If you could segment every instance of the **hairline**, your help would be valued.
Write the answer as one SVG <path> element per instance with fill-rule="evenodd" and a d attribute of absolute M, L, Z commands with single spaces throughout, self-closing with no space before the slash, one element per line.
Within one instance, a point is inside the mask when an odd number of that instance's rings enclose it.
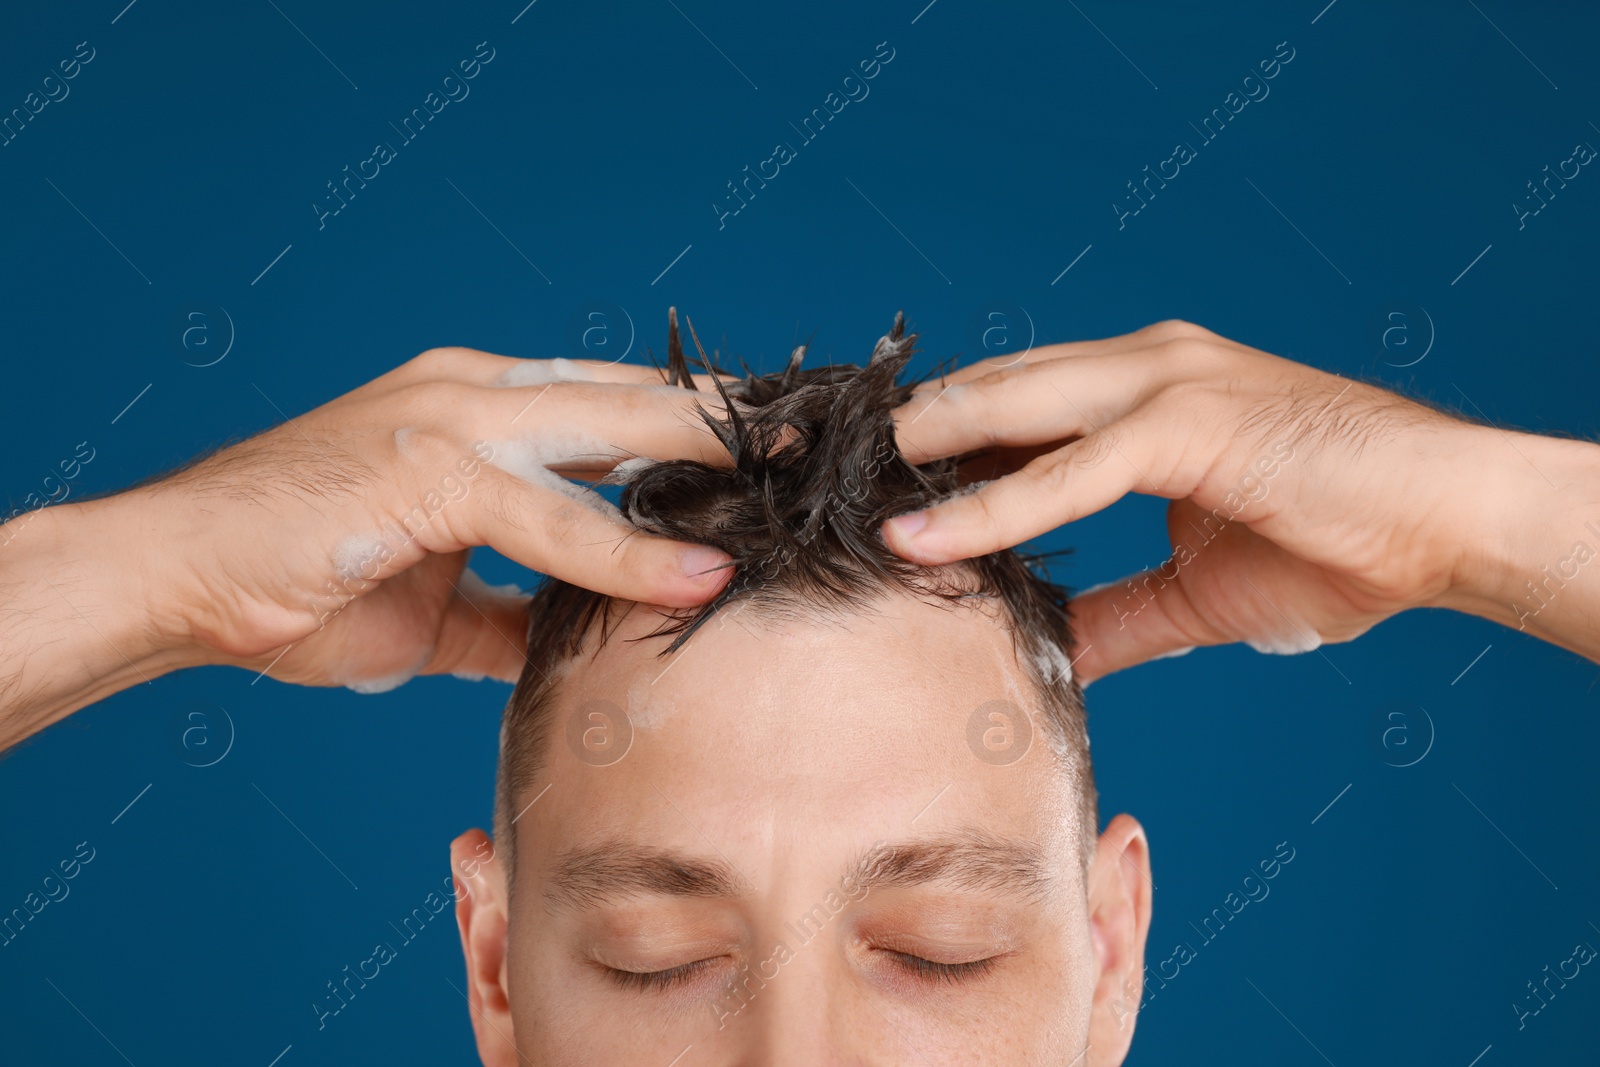
<path fill-rule="evenodd" d="M 754 620 L 797 616 L 833 624 L 873 613 L 898 594 L 950 609 L 965 607 L 993 618 L 1009 635 L 1016 669 L 1040 700 L 1041 730 L 1061 771 L 1073 777 L 1080 801 L 1071 807 L 1083 839 L 1082 860 L 1086 869 L 1098 831 L 1094 781 L 1084 730 L 1083 761 L 1072 760 L 1073 739 L 1062 735 L 1072 725 L 1061 721 L 1065 715 L 1083 714 L 1081 693 L 1070 676 L 1053 684 L 1041 674 L 1032 656 L 1024 655 L 1022 646 L 1030 638 L 1007 599 L 991 591 L 955 600 L 886 584 L 869 598 L 849 606 L 823 603 L 790 596 L 762 596 L 760 589 L 745 601 L 754 611 Z M 509 779 L 506 741 L 512 703 L 502 723 L 497 769 L 494 822 L 495 841 L 508 849 L 507 888 L 514 886 L 518 836 L 510 808 L 518 795 L 532 786 L 556 742 L 553 709 L 560 696 L 560 687 L 574 667 L 597 656 L 609 640 L 605 621 L 589 625 L 575 653 L 542 665 L 542 678 L 525 700 L 521 714 L 528 720 L 520 739 L 526 751 L 511 760 L 519 772 L 516 782 Z M 597 594 L 605 611 L 620 607 L 619 618 L 647 605 Z M 660 635 L 648 633 L 627 640 L 666 640 Z M 1040 633 L 1035 640 L 1049 640 Z"/>

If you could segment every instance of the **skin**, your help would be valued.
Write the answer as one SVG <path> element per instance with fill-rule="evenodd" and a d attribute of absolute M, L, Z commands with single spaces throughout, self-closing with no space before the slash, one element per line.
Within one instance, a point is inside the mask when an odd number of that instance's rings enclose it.
<path fill-rule="evenodd" d="M 720 450 L 693 412 L 694 394 L 664 388 L 652 367 L 522 360 L 465 349 L 435 349 L 296 419 L 206 458 L 189 469 L 114 496 L 56 506 L 22 516 L 0 529 L 0 749 L 110 693 L 183 667 L 224 663 L 298 684 L 383 688 L 413 674 L 455 673 L 514 681 L 522 670 L 527 598 L 514 590 L 491 590 L 465 571 L 470 547 L 486 544 L 530 568 L 629 599 L 682 606 L 704 602 L 728 580 L 724 553 L 640 534 L 581 501 L 481 459 L 484 452 L 510 462 L 519 450 L 539 456 L 552 473 L 595 479 L 631 455 L 717 460 Z M 496 384 L 508 372 L 545 381 L 521 387 Z"/>
<path fill-rule="evenodd" d="M 1186 322 L 1163 322 L 1121 337 L 1049 346 L 970 366 L 925 387 L 895 415 L 901 449 L 913 463 L 988 448 L 987 486 L 883 527 L 888 546 L 906 558 L 935 565 L 1020 543 L 1139 492 L 1168 498 L 1172 562 L 1075 598 L 1082 682 L 1185 648 L 1242 641 L 1279 650 L 1352 639 L 1387 617 L 1415 607 L 1444 607 L 1493 619 L 1589 658 L 1600 659 L 1600 583 L 1572 563 L 1577 544 L 1600 550 L 1599 446 L 1468 423 L 1403 398 L 1241 345 Z M 184 666 L 228 664 L 308 685 L 388 684 L 413 672 L 516 678 L 528 598 L 461 581 L 468 549 L 481 543 L 542 572 L 641 602 L 683 606 L 708 601 L 728 579 L 722 555 L 624 530 L 562 494 L 491 467 L 410 542 L 352 579 L 339 574 L 337 550 L 402 518 L 481 441 L 523 438 L 559 473 L 594 478 L 628 455 L 727 461 L 693 413 L 694 397 L 661 389 L 651 368 L 530 361 L 455 348 L 431 350 L 330 404 L 140 489 L 27 513 L 0 528 L 0 749 L 109 694 Z M 576 368 L 590 380 L 495 388 L 508 367 Z M 1221 507 L 1229 520 L 1213 538 L 1192 533 Z M 1264 479 L 1256 466 L 1282 446 L 1293 456 Z"/>
<path fill-rule="evenodd" d="M 931 383 L 896 414 L 900 446 L 912 462 L 984 448 L 995 449 L 989 485 L 923 512 L 890 520 L 882 532 L 897 555 L 935 565 L 1020 543 L 1108 506 L 1131 491 L 1170 499 L 1167 524 L 1175 555 L 1161 566 L 1074 598 L 1074 625 L 1084 649 L 1078 676 L 1087 681 L 1181 649 L 1243 641 L 1271 650 L 1306 650 L 1317 642 L 1349 641 L 1401 610 L 1444 607 L 1492 619 L 1592 659 L 1600 659 L 1600 587 L 1574 546 L 1600 552 L 1600 447 L 1586 441 L 1545 437 L 1468 423 L 1373 386 L 1341 378 L 1231 341 L 1191 323 L 1162 322 L 1122 337 L 1045 347 L 964 368 L 940 383 Z M 1215 537 L 1197 528 L 1220 507 L 1231 521 Z"/>
<path fill-rule="evenodd" d="M 1243 641 L 1278 649 L 1351 639 L 1396 612 L 1440 606 L 1495 620 L 1592 659 L 1600 659 L 1600 582 L 1572 561 L 1599 546 L 1600 447 L 1473 424 L 1388 393 L 1252 349 L 1188 323 L 1166 322 L 1120 337 L 1050 346 L 969 367 L 927 387 L 895 414 L 901 448 L 911 462 L 987 449 L 986 486 L 883 528 L 888 545 L 906 558 L 935 565 L 1020 543 L 1139 492 L 1169 498 L 1170 564 L 1074 599 L 1081 682 L 1189 647 Z M 517 677 L 528 599 L 465 579 L 466 552 L 483 543 L 532 568 L 627 599 L 681 607 L 709 600 L 727 579 L 719 557 L 622 529 L 559 492 L 490 466 L 392 556 L 348 579 L 339 572 L 340 549 L 402 518 L 482 440 L 522 439 L 553 472 L 593 478 L 627 455 L 726 461 L 692 413 L 693 398 L 642 383 L 660 380 L 647 368 L 578 364 L 588 381 L 555 380 L 553 360 L 542 386 L 494 386 L 506 369 L 536 363 L 462 349 L 434 349 L 319 409 L 139 489 L 26 514 L 0 527 L 0 749 L 117 690 L 189 665 L 228 664 L 306 685 L 374 684 L 413 672 Z M 1100 854 L 1143 853 L 1142 838 L 1118 817 L 1101 840 Z M 458 856 L 478 865 L 462 885 L 492 904 L 493 861 Z M 1119 864 L 1096 862 L 1085 896 L 1089 915 Z M 512 1010 L 476 977 L 478 1019 Z M 841 795 L 819 833 L 862 805 Z M 1094 1004 L 1138 1003 L 1136 982 Z M 1215 536 L 1193 534 L 1220 508 L 1228 520 Z M 839 761 L 837 746 L 814 753 L 817 768 Z M 769 897 L 779 891 L 770 867 L 761 868 Z M 1257 466 L 1270 455 L 1281 459 L 1269 476 Z"/>
<path fill-rule="evenodd" d="M 659 621 L 651 609 L 635 607 L 614 639 L 575 662 L 556 689 L 552 738 L 538 779 L 517 796 L 516 892 L 507 903 L 508 852 L 474 829 L 452 846 L 472 1016 L 484 1064 L 668 1064 L 690 1045 L 694 1064 L 1118 1064 L 1131 1041 L 1150 906 L 1149 850 L 1139 825 L 1125 814 L 1111 821 L 1085 878 L 1075 779 L 1040 734 L 1017 761 L 1001 767 L 974 757 L 965 730 L 974 707 L 1007 698 L 1037 716 L 1037 706 L 1001 624 L 991 615 L 894 593 L 873 610 L 841 620 L 782 621 L 731 608 L 668 660 L 658 658 L 663 639 L 629 642 Z M 869 885 L 843 876 L 877 845 L 937 841 L 972 832 L 1031 849 L 1045 882 L 1034 887 L 941 877 L 917 885 Z M 609 892 L 591 880 L 573 887 L 557 875 L 571 851 L 618 843 L 677 852 L 681 863 L 725 868 L 733 884 L 728 895 L 686 896 L 638 886 Z M 565 722 L 598 699 L 612 702 L 633 726 L 627 754 L 605 767 L 581 762 L 567 744 Z M 948 981 L 919 976 L 897 952 L 950 964 L 997 957 L 983 972 Z M 668 989 L 625 987 L 606 968 L 658 972 L 692 966 Z M 726 992 L 743 965 L 758 969 L 747 1001 Z M 805 941 L 791 927 L 810 911 L 818 917 Z"/>

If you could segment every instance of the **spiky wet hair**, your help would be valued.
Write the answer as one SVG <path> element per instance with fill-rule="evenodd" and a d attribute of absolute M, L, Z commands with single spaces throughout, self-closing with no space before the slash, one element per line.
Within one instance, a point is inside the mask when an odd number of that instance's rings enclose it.
<path fill-rule="evenodd" d="M 913 466 L 901 456 L 891 412 L 909 399 L 919 381 L 897 381 L 913 355 L 916 334 L 906 334 L 903 315 L 897 313 L 891 331 L 877 342 L 864 368 L 850 363 L 803 368 L 806 345 L 795 348 L 783 372 L 736 378 L 714 366 L 688 324 L 701 363 L 722 399 L 720 413 L 701 406 L 698 414 L 731 456 L 731 467 L 678 459 L 623 468 L 621 510 L 630 522 L 646 533 L 718 547 L 731 557 L 734 574 L 717 598 L 695 609 L 661 609 L 665 621 L 647 636 L 664 640 L 660 655 L 670 655 L 715 615 L 737 600 L 763 612 L 786 616 L 842 616 L 866 610 L 885 593 L 899 591 L 949 602 L 979 600 L 999 602 L 1019 662 L 1042 697 L 1044 735 L 1080 785 L 1080 827 L 1086 863 L 1096 839 L 1097 813 L 1082 694 L 1068 667 L 1075 642 L 1069 625 L 1068 592 L 1043 573 L 1042 560 L 1007 549 L 937 569 L 917 565 L 892 554 L 878 531 L 885 519 L 926 506 L 961 489 L 961 456 Z M 592 634 L 600 648 L 631 604 L 551 578 L 533 596 L 525 667 L 503 717 L 495 837 L 515 853 L 511 803 L 535 780 L 554 732 L 550 714 L 559 667 L 580 655 Z M 670 308 L 666 384 L 697 391 L 680 337 L 675 309 Z M 951 727 L 965 730 L 965 713 Z"/>

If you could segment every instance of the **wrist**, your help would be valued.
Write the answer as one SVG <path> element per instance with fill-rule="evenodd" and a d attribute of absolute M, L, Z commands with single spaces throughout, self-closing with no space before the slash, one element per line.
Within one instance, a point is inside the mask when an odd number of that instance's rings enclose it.
<path fill-rule="evenodd" d="M 0 530 L 0 577 L 34 625 L 15 640 L 27 642 L 18 658 L 40 684 L 45 680 L 41 665 L 63 675 L 58 681 L 88 684 L 103 675 L 128 673 L 138 682 L 204 661 L 184 635 L 181 620 L 166 599 L 166 584 L 154 579 L 153 564 L 163 540 L 134 492 L 95 500 L 60 504 L 20 516 Z"/>
<path fill-rule="evenodd" d="M 1458 501 L 1459 552 L 1450 588 L 1432 604 L 1490 618 L 1517 629 L 1544 631 L 1538 617 L 1560 589 L 1593 563 L 1600 574 L 1600 446 L 1581 440 L 1548 437 L 1475 425 L 1478 440 L 1471 490 Z"/>

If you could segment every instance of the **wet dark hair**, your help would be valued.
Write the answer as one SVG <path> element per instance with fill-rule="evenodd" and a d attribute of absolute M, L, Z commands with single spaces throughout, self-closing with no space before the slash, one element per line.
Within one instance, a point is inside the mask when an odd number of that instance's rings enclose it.
<path fill-rule="evenodd" d="M 887 518 L 924 507 L 961 489 L 961 456 L 913 466 L 899 454 L 891 412 L 909 399 L 918 381 L 898 383 L 916 341 L 897 314 L 890 332 L 878 341 L 865 367 L 847 364 L 803 368 L 806 345 L 797 346 L 783 372 L 734 379 L 714 366 L 689 326 L 701 363 L 721 397 L 723 414 L 700 407 L 700 417 L 733 459 L 727 468 L 684 459 L 628 466 L 620 477 L 622 514 L 640 530 L 678 540 L 715 546 L 731 556 L 733 576 L 718 596 L 700 608 L 662 609 L 664 620 L 648 637 L 666 639 L 660 655 L 670 655 L 715 615 L 737 600 L 779 616 L 847 615 L 896 590 L 949 602 L 980 600 L 999 602 L 1019 661 L 1043 699 L 1043 734 L 1078 780 L 1085 862 L 1092 853 L 1097 831 L 1096 801 L 1081 690 L 1068 668 L 1074 643 L 1069 623 L 1068 592 L 1043 573 L 1043 560 L 1006 549 L 941 568 L 923 567 L 892 554 L 878 530 Z M 536 777 L 554 733 L 549 712 L 560 666 L 579 656 L 592 634 L 600 647 L 631 604 L 550 578 L 533 596 L 525 668 L 503 716 L 495 838 L 514 852 L 511 803 Z M 675 310 L 670 310 L 666 384 L 697 390 L 682 348 Z M 952 729 L 965 729 L 967 716 L 953 711 Z"/>

